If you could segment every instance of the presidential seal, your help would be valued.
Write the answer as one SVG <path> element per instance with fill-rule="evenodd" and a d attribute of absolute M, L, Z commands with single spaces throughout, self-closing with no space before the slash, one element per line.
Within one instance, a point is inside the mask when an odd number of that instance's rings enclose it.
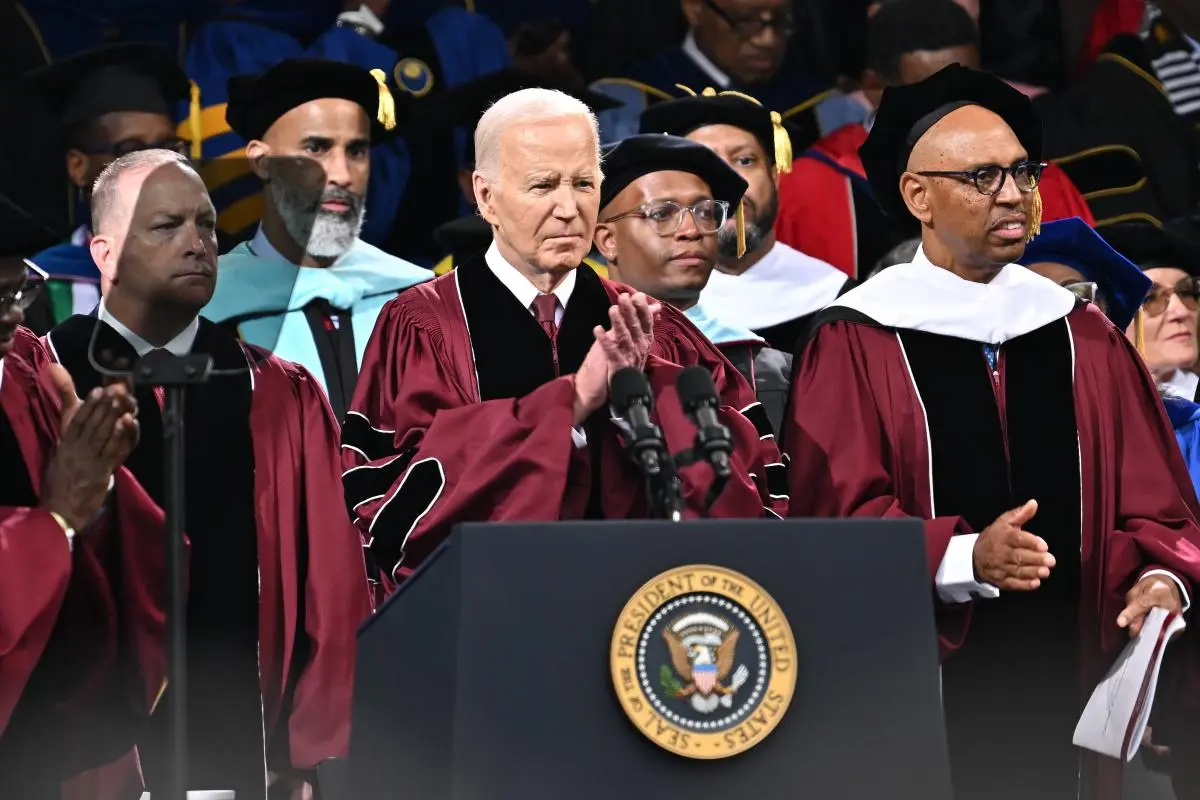
<path fill-rule="evenodd" d="M 795 691 L 797 661 L 793 633 L 780 607 L 761 586 L 741 574 L 718 566 L 692 565 L 665 571 L 642 586 L 621 612 L 612 638 L 610 654 L 612 681 L 623 710 L 640 731 L 658 745 L 681 756 L 700 759 L 732 757 L 756 745 L 780 723 Z"/>

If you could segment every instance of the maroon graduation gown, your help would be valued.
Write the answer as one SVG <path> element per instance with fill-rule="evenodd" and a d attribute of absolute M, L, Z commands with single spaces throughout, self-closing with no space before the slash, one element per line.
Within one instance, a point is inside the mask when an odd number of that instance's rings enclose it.
<path fill-rule="evenodd" d="M 28 330 L 18 328 L 14 350 L 2 362 L 0 406 L 23 464 L 6 448 L 0 517 L 0 748 L 0 795 L 38 798 L 44 790 L 56 792 L 58 780 L 111 759 L 133 744 L 133 721 L 145 719 L 165 679 L 165 607 L 163 514 L 126 468 L 117 471 L 109 503 L 91 526 L 75 534 L 73 553 L 58 523 L 36 504 L 44 472 L 60 434 L 60 399 L 43 372 L 49 360 L 43 346 Z M 13 505 L 14 492 L 27 495 Z"/>
<path fill-rule="evenodd" d="M 212 354 L 216 369 L 245 370 L 241 375 L 215 377 L 187 395 L 184 429 L 188 431 L 189 535 L 193 542 L 190 568 L 189 627 L 194 627 L 230 596 L 240 597 L 246 608 L 227 608 L 225 617 L 208 623 L 228 627 L 233 616 L 248 614 L 251 655 L 257 647 L 257 676 L 250 674 L 251 702 L 258 727 L 247 747 L 257 752 L 260 772 L 265 748 L 268 768 L 279 773 L 313 770 L 322 759 L 347 756 L 356 628 L 371 612 L 361 543 L 341 503 L 336 423 L 322 389 L 305 369 L 236 339 L 203 318 L 194 349 Z M 86 359 L 95 317 L 75 316 L 46 337 L 55 355 L 74 376 L 81 391 L 100 380 Z M 151 493 L 161 492 L 162 417 L 152 392 L 139 390 L 143 435 L 130 467 L 145 472 Z M 134 358 L 132 348 L 107 325 L 98 333 L 96 349 Z M 148 777 L 154 772 L 143 752 Z"/>
<path fill-rule="evenodd" d="M 633 291 L 580 268 L 557 335 L 561 376 L 555 377 L 550 342 L 536 321 L 479 257 L 432 281 L 409 289 L 384 306 L 365 353 L 355 398 L 343 428 L 344 485 L 347 502 L 384 575 L 402 580 L 448 536 L 453 525 L 469 521 L 545 521 L 590 518 L 621 519 L 647 517 L 650 511 L 638 469 L 624 454 L 606 408 L 586 422 L 588 447 L 577 449 L 572 441 L 574 374 L 592 344 L 592 326 L 606 323 L 608 310 L 620 294 Z M 711 371 L 723 405 L 718 412 L 734 438 L 733 476 L 711 512 L 713 517 L 757 517 L 786 510 L 786 475 L 765 415 L 748 383 L 681 313 L 665 305 L 655 327 L 655 342 L 645 371 L 655 394 L 655 415 L 672 454 L 692 447 L 696 431 L 679 406 L 673 382 L 681 367 L 699 364 Z M 682 469 L 687 516 L 698 515 L 712 476 L 706 464 Z"/>
<path fill-rule="evenodd" d="M 1019 413 L 1028 431 L 1041 416 L 1046 422 L 1021 452 L 973 455 L 991 447 L 976 420 L 995 426 L 995 403 L 990 413 L 980 405 L 988 380 L 962 379 L 950 362 L 961 342 L 978 353 L 977 343 L 885 327 L 848 309 L 831 308 L 803 352 L 793 385 L 793 405 L 783 434 L 792 488 L 791 515 L 807 517 L 915 517 L 925 520 L 928 569 L 935 576 L 952 534 L 981 530 L 995 515 L 990 511 L 972 524 L 962 515 L 932 511 L 949 494 L 984 497 L 981 487 L 1003 485 L 1006 476 L 991 473 L 992 465 L 1010 460 L 1011 497 L 1010 508 L 1035 495 L 1042 506 L 1027 528 L 1047 538 L 1059 564 L 1036 593 L 1002 593 L 1000 599 L 950 605 L 936 601 L 949 729 L 953 764 L 957 729 L 951 712 L 953 668 L 979 651 L 1003 672 L 1052 652 L 1082 663 L 1082 681 L 1073 673 L 1048 702 L 1065 703 L 1053 740 L 1045 745 L 1071 757 L 1070 729 L 1085 697 L 1128 639 L 1115 623 L 1126 593 L 1148 569 L 1165 568 L 1191 587 L 1200 587 L 1200 538 L 1194 492 L 1154 386 L 1140 359 L 1121 333 L 1094 307 L 1081 304 L 1064 319 L 1004 344 L 1027 363 L 1063 358 L 1039 373 L 1039 383 L 1018 388 L 1016 371 L 1003 378 L 1009 424 Z M 1081 774 L 1085 797 L 1111 796 L 1120 786 L 1120 764 L 1085 753 Z M 997 683 L 992 707 L 975 708 L 977 731 L 995 725 L 995 712 L 1030 702 L 1030 684 Z M 989 754 L 997 776 L 1029 768 L 1023 759 L 1008 763 L 995 751 Z M 1024 637 L 1043 620 L 1062 625 L 1058 630 L 1041 630 L 1034 646 Z M 1036 739 L 1042 720 L 1035 705 L 1023 738 Z M 1180 699 L 1161 688 L 1155 708 L 1177 705 Z M 947 455 L 973 460 L 970 469 L 950 470 Z M 990 605 L 1003 601 L 1018 614 L 1006 619 Z M 976 636 L 974 615 L 989 623 Z M 945 370 L 946 387 L 938 388 L 936 371 Z M 1078 564 L 1071 557 L 1071 542 L 1080 549 Z M 988 374 L 980 352 L 980 376 Z M 1055 633 L 1066 649 L 1054 649 Z M 1078 595 L 1063 598 L 1062 587 Z M 954 439 L 964 443 L 956 455 Z"/>

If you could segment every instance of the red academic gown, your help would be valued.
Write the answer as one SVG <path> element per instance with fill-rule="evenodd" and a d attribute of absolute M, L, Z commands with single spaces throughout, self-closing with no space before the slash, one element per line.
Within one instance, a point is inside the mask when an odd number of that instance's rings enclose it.
<path fill-rule="evenodd" d="M 572 439 L 574 385 L 571 378 L 591 345 L 593 325 L 606 323 L 608 308 L 628 289 L 580 268 L 557 335 L 558 378 L 548 336 L 480 258 L 466 261 L 451 273 L 402 293 L 383 308 L 366 351 L 355 397 L 343 429 L 345 497 L 383 572 L 401 581 L 448 536 L 454 524 L 470 521 L 534 521 L 644 518 L 650 514 L 639 470 L 622 452 L 609 411 L 598 412 L 585 424 L 587 447 L 577 448 Z M 722 404 L 719 414 L 734 436 L 733 476 L 710 513 L 715 517 L 757 517 L 786 510 L 786 475 L 766 418 L 749 384 L 682 314 L 665 305 L 655 327 L 655 341 L 645 371 L 655 394 L 655 415 L 672 454 L 691 447 L 696 431 L 679 406 L 673 383 L 682 366 L 699 365 L 711 370 Z M 706 464 L 682 469 L 687 516 L 698 515 L 712 475 Z"/>
<path fill-rule="evenodd" d="M 92 525 L 76 533 L 72 551 L 61 528 L 48 512 L 36 507 L 44 471 L 59 437 L 61 408 L 58 394 L 43 373 L 48 360 L 44 347 L 29 331 L 18 328 L 14 350 L 0 362 L 0 406 L 12 436 L 4 435 L 5 478 L 0 489 L 0 674 L 0 796 L 25 798 L 56 797 L 59 780 L 112 759 L 131 746 L 137 723 L 145 720 L 165 680 L 165 606 L 163 514 L 126 468 L 117 470 L 110 500 Z"/>
<path fill-rule="evenodd" d="M 775 226 L 778 239 L 804 253 L 832 264 L 853 277 L 865 278 L 878 260 L 891 249 L 907 239 L 916 238 L 920 232 L 913 219 L 892 220 L 884 216 L 873 200 L 858 151 L 867 138 L 867 128 L 854 122 L 835 131 L 798 156 L 790 173 L 781 174 L 779 184 L 780 212 Z M 1060 168 L 1051 163 L 1044 173 L 1040 186 L 1045 222 L 1078 216 L 1094 227 L 1095 221 L 1083 197 Z"/>
<path fill-rule="evenodd" d="M 1001 506 L 1015 507 L 1036 493 L 1041 507 L 1027 528 L 1047 539 L 1059 563 L 1040 590 L 957 604 L 935 602 L 953 763 L 957 730 L 951 713 L 953 668 L 980 654 L 996 669 L 1011 670 L 1064 654 L 1069 676 L 1040 671 L 1030 684 L 1015 677 L 967 722 L 986 733 L 1009 708 L 1030 710 L 1019 738 L 1030 742 L 1049 727 L 1033 694 L 1050 685 L 1045 701 L 1058 709 L 1052 737 L 1034 748 L 1066 759 L 1071 783 L 1075 778 L 1070 733 L 1083 701 L 1128 638 L 1115 624 L 1126 593 L 1145 572 L 1160 567 L 1181 578 L 1195 602 L 1200 580 L 1200 528 L 1196 521 L 1196 498 L 1153 383 L 1133 348 L 1096 308 L 1081 304 L 1062 319 L 1003 345 L 992 390 L 980 345 L 971 341 L 882 326 L 872 319 L 836 306 L 825 312 L 795 371 L 792 409 L 783 434 L 792 489 L 790 514 L 802 517 L 924 518 L 928 569 L 934 577 L 953 534 L 983 530 Z M 1119 797 L 1120 766 L 1116 761 L 1084 754 L 1084 797 Z M 987 753 L 1001 778 L 1031 769 L 1028 753 L 1008 754 L 1009 740 Z M 1001 499 L 973 521 L 940 508 L 996 493 Z M 1160 688 L 1155 709 L 1177 710 L 1195 698 Z M 957 357 L 978 358 L 978 365 L 961 374 L 954 369 Z M 1059 358 L 1030 381 L 1028 364 L 1048 364 Z M 1176 651 L 1194 653 L 1196 636 Z M 1011 438 L 1017 424 L 1025 428 L 1024 441 Z M 1025 363 L 1025 371 L 1014 371 L 1005 363 Z M 968 769 L 987 770 L 967 757 Z M 1083 664 L 1082 681 L 1074 670 L 1075 663 Z M 1079 630 L 1078 640 L 1063 632 Z"/>
<path fill-rule="evenodd" d="M 321 389 L 305 369 L 236 339 L 203 318 L 193 351 L 212 354 L 216 369 L 243 373 L 212 378 L 204 386 L 190 390 L 185 406 L 189 469 L 187 519 L 192 546 L 188 626 L 194 629 L 221 603 L 237 597 L 247 604 L 227 611 L 248 618 L 251 655 L 257 649 L 257 677 L 251 664 L 249 696 L 257 722 L 259 691 L 261 695 L 261 720 L 248 747 L 260 770 L 264 747 L 268 768 L 279 773 L 312 771 L 323 759 L 347 756 L 357 626 L 372 612 L 360 540 L 348 519 L 341 497 L 336 421 Z M 81 392 L 100 380 L 86 359 L 95 317 L 73 316 L 46 337 L 56 357 L 72 373 Z M 161 413 L 152 392 L 139 390 L 143 436 L 130 462 L 133 469 L 144 471 L 150 493 L 161 492 Z M 134 358 L 132 348 L 107 325 L 98 333 L 96 349 Z M 226 709 L 213 723 L 234 726 L 235 709 Z M 202 668 L 191 670 L 192 690 L 199 693 Z M 142 752 L 148 778 L 153 758 Z M 193 706 L 189 727 L 202 716 Z M 141 748 L 155 744 L 143 737 Z M 231 625 L 227 618 L 210 624 Z M 228 674 L 218 680 L 235 683 Z"/>

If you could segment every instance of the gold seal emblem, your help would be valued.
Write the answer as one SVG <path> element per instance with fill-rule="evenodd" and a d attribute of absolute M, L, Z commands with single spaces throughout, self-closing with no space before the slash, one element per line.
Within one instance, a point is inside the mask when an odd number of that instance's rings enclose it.
<path fill-rule="evenodd" d="M 639 730 L 656 744 L 678 755 L 700 759 L 726 758 L 744 752 L 763 740 L 781 721 L 795 692 L 797 663 L 794 636 L 780 606 L 759 584 L 736 572 L 712 565 L 689 565 L 666 571 L 644 584 L 622 610 L 612 637 L 610 656 L 612 681 L 623 710 Z"/>
<path fill-rule="evenodd" d="M 393 77 L 398 88 L 417 98 L 424 97 L 434 88 L 434 77 L 431 69 L 425 62 L 417 58 L 409 57 L 400 60 L 396 65 L 393 71 Z"/>

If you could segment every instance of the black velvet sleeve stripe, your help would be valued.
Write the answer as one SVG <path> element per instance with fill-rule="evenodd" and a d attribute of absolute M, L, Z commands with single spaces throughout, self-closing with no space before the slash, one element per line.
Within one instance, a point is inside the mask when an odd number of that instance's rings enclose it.
<path fill-rule="evenodd" d="M 342 480 L 344 497 L 351 519 L 356 517 L 356 508 L 369 501 L 385 497 L 411 462 L 415 454 L 415 450 L 410 450 L 378 465 L 366 465 L 353 468 L 343 473 Z"/>
<path fill-rule="evenodd" d="M 414 463 L 393 495 L 385 502 L 376 515 L 370 529 L 371 537 L 370 547 L 379 564 L 394 576 L 403 559 L 405 546 L 409 536 L 420 520 L 433 506 L 445 488 L 445 475 L 441 464 L 436 459 L 430 458 Z"/>
<path fill-rule="evenodd" d="M 372 427 L 366 417 L 357 412 L 351 411 L 346 414 L 342 429 L 342 447 L 353 449 L 369 461 L 380 460 L 396 454 L 394 439 L 394 432 L 386 431 Z"/>
<path fill-rule="evenodd" d="M 880 323 L 860 311 L 842 305 L 831 305 L 814 315 L 804 336 L 797 342 L 794 354 L 794 370 L 798 371 L 800 367 L 800 360 L 804 349 L 824 325 L 835 322 L 842 321 L 868 325 L 875 327 L 883 327 Z"/>
<path fill-rule="evenodd" d="M 774 437 L 774 431 L 764 407 L 761 403 L 754 403 L 741 412 L 754 426 L 760 438 Z"/>
<path fill-rule="evenodd" d="M 782 463 L 768 464 L 765 467 L 765 478 L 769 495 L 774 498 L 784 498 L 789 496 L 789 488 L 786 469 Z"/>

